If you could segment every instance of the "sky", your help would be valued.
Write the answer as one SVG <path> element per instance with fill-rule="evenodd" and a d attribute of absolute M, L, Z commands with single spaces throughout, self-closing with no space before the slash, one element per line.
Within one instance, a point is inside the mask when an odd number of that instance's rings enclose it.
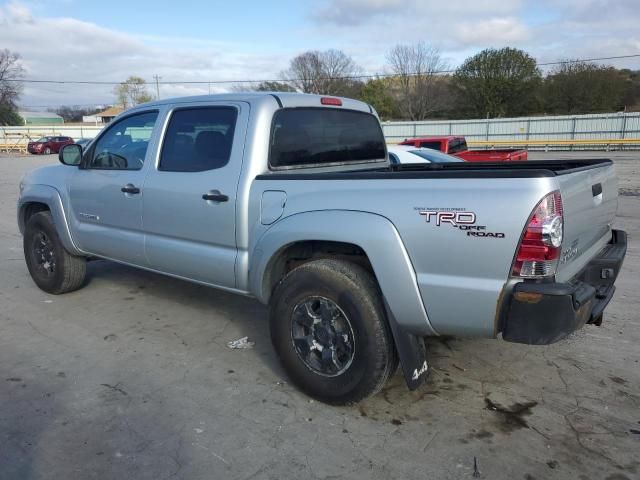
<path fill-rule="evenodd" d="M 141 0 L 119 1 L 58 0 L 0 1 L 0 47 L 19 53 L 28 79 L 120 82 L 131 75 L 141 76 L 151 83 L 157 74 L 162 82 L 276 79 L 295 55 L 311 49 L 340 49 L 352 56 L 365 74 L 388 73 L 384 56 L 395 44 L 410 44 L 422 41 L 437 47 L 452 68 L 484 48 L 509 46 L 524 49 L 540 62 L 640 54 L 640 0 L 437 0 L 242 0 L 228 1 L 204 0 L 172 2 Z M 48 106 L 108 104 L 114 102 L 113 85 L 26 84 L 20 103 L 22 107 L 37 110 Z M 179 96 L 227 91 L 229 84 L 194 85 L 160 84 L 160 97 Z M 640 69 L 640 58 L 602 62 L 621 68 Z"/>

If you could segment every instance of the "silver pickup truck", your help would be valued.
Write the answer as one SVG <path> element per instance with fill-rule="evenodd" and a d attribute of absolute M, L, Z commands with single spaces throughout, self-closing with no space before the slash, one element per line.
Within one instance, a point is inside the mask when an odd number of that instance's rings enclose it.
<path fill-rule="evenodd" d="M 35 283 L 45 291 L 57 295 L 83 286 L 87 261 L 100 257 L 253 297 L 269 306 L 271 340 L 289 377 L 305 393 L 333 405 L 356 402 L 379 391 L 400 363 L 409 388 L 415 388 L 425 380 L 428 368 L 423 337 L 441 335 L 495 337 L 526 344 L 552 344 L 587 324 L 600 324 L 626 252 L 626 233 L 612 228 L 617 206 L 617 185 L 611 160 L 535 161 L 507 164 L 453 163 L 445 164 L 391 165 L 376 112 L 368 105 L 351 99 L 297 94 L 241 93 L 165 100 L 141 105 L 118 116 L 86 147 L 67 145 L 59 155 L 62 165 L 42 167 L 26 175 L 21 182 L 18 215 L 27 266 Z"/>

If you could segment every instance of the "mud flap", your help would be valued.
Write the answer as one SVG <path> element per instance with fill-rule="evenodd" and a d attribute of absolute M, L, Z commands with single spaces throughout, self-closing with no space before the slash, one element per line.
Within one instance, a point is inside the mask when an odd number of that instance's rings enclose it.
<path fill-rule="evenodd" d="M 410 390 L 415 390 L 425 382 L 428 375 L 429 369 L 426 356 L 426 347 L 423 338 L 412 334 L 403 329 L 398 323 L 385 299 L 384 304 L 388 321 L 390 325 L 401 366 L 407 385 Z"/>

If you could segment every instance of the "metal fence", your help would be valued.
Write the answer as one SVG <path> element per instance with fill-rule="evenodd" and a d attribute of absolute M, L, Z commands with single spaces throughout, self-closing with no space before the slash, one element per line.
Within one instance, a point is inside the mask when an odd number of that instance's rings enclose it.
<path fill-rule="evenodd" d="M 5 151 L 25 151 L 27 143 L 38 139 L 44 136 L 68 136 L 75 139 L 84 138 L 92 138 L 96 136 L 104 126 L 86 125 L 49 125 L 45 126 L 29 125 L 30 126 L 7 127 L 0 127 L 0 152 Z"/>
<path fill-rule="evenodd" d="M 476 120 L 457 120 L 406 122 L 384 122 L 382 126 L 386 139 L 391 143 L 418 136 L 441 135 L 461 135 L 466 137 L 470 146 L 474 148 L 494 148 L 512 146 L 534 149 L 588 149 L 592 150 L 625 149 L 640 149 L 640 113 L 618 113 L 564 116 L 530 117 Z M 94 137 L 104 127 L 92 125 L 69 125 L 33 126 L 19 127 L 0 127 L 0 151 L 25 149 L 27 142 L 48 135 L 69 136 L 75 139 Z"/>
<path fill-rule="evenodd" d="M 507 145 L 524 146 L 531 148 L 564 149 L 573 147 L 594 149 L 623 148 L 640 148 L 640 112 L 618 113 L 562 116 L 530 117 L 472 120 L 459 120 L 404 122 L 384 122 L 382 126 L 387 141 L 394 143 L 412 137 L 435 135 L 464 135 L 471 146 L 488 148 Z"/>

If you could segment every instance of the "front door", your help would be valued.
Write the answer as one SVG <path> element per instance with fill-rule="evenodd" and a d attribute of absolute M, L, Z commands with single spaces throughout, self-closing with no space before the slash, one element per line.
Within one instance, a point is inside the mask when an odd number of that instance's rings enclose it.
<path fill-rule="evenodd" d="M 142 187 L 151 155 L 148 148 L 152 137 L 154 124 L 158 115 L 158 111 L 149 111 L 128 116 L 109 126 L 86 154 L 81 167 L 74 173 L 70 183 L 70 197 L 71 225 L 73 234 L 81 250 L 95 255 L 138 265 L 145 266 L 146 262 L 144 254 L 144 235 L 142 231 Z"/>
<path fill-rule="evenodd" d="M 236 235 L 235 237 L 237 187 L 242 166 L 243 150 L 249 108 L 246 103 L 233 104 L 197 105 L 176 107 L 170 114 L 157 167 L 150 172 L 144 184 L 143 211 L 144 230 L 147 235 L 145 251 L 151 267 L 163 272 L 215 285 L 231 288 L 235 287 Z"/>

